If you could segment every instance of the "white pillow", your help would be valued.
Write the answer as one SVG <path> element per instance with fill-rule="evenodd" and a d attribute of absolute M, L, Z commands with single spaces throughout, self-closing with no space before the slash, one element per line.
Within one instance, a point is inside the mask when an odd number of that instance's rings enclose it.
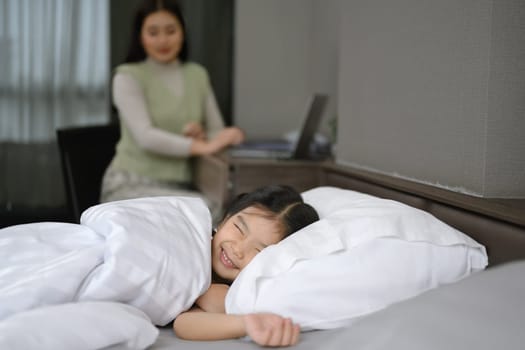
<path fill-rule="evenodd" d="M 279 243 L 264 250 L 242 271 L 232 285 L 226 297 L 226 313 L 239 314 L 258 312 L 272 312 L 292 319 L 301 325 L 302 330 L 335 328 L 349 325 L 357 318 L 446 283 L 450 283 L 465 277 L 471 273 L 485 268 L 488 262 L 485 248 L 461 232 L 447 225 L 428 213 L 395 201 L 382 199 L 353 191 L 330 187 L 319 187 L 303 193 L 303 199 L 318 211 L 321 220 L 297 232 Z"/>
<path fill-rule="evenodd" d="M 191 307 L 197 297 L 208 289 L 211 279 L 211 214 L 202 199 L 191 197 L 151 197 L 104 203 L 87 209 L 81 216 L 81 225 L 87 226 L 105 238 L 104 263 L 97 267 L 86 280 L 78 295 L 78 301 L 101 300 L 110 300 L 130 304 L 142 310 L 156 325 L 164 325 L 171 321 L 181 312 Z"/>

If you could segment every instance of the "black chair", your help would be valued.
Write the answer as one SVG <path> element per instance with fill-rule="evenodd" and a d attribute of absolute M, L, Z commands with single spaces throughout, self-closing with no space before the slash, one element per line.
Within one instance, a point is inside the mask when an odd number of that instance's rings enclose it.
<path fill-rule="evenodd" d="M 57 129 L 56 133 L 60 154 L 68 207 L 74 222 L 78 223 L 82 212 L 89 207 L 99 203 L 101 184 L 104 172 L 115 154 L 115 147 L 120 135 L 119 124 L 114 124 Z"/>

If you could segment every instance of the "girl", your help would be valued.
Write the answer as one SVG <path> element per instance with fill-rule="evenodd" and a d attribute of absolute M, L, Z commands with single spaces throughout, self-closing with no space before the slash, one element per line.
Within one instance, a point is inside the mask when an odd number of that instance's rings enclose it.
<path fill-rule="evenodd" d="M 201 340 L 215 340 L 242 337 L 248 335 L 257 344 L 265 346 L 289 346 L 295 344 L 298 340 L 300 330 L 298 325 L 293 324 L 292 320 L 274 314 L 264 313 L 241 315 L 225 314 L 224 302 L 229 283 L 233 281 L 247 264 L 264 248 L 278 242 L 294 232 L 318 220 L 318 214 L 311 206 L 303 202 L 301 195 L 290 187 L 271 185 L 238 197 L 227 211 L 223 220 L 215 232 L 212 243 L 212 267 L 214 275 L 214 281 L 223 283 L 212 283 L 208 291 L 199 298 L 192 309 L 179 315 L 175 320 L 173 325 L 175 333 L 182 339 Z"/>

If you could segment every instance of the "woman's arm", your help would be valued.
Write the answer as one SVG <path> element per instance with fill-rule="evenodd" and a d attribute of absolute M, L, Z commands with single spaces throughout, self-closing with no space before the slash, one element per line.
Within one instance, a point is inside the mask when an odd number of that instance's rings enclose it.
<path fill-rule="evenodd" d="M 208 94 L 206 98 L 204 112 L 205 110 L 205 127 L 208 139 L 212 139 L 217 133 L 225 127 L 222 115 L 218 106 L 212 87 L 208 84 Z"/>
<path fill-rule="evenodd" d="M 190 151 L 191 155 L 204 155 L 216 153 L 231 145 L 240 144 L 244 139 L 244 132 L 240 129 L 236 127 L 225 127 L 221 113 L 216 100 L 215 95 L 208 79 L 207 80 L 207 94 L 204 107 L 204 124 L 203 128 L 206 133 L 205 139 L 194 138 Z"/>
<path fill-rule="evenodd" d="M 134 139 L 141 148 L 159 154 L 176 157 L 183 157 L 205 155 L 216 153 L 231 145 L 241 143 L 244 139 L 244 133 L 236 127 L 220 128 L 222 124 L 215 121 L 211 127 L 217 130 L 213 138 L 208 140 L 199 137 L 195 138 L 191 135 L 185 136 L 172 133 L 155 127 L 152 122 L 149 114 L 142 90 L 139 84 L 133 77 L 128 74 L 122 73 L 117 73 L 113 80 L 113 97 L 121 118 L 130 131 Z"/>
<path fill-rule="evenodd" d="M 152 152 L 169 156 L 186 157 L 190 155 L 190 150 L 192 142 L 191 138 L 171 133 L 155 127 L 152 123 L 140 84 L 130 74 L 118 73 L 114 76 L 113 83 L 113 95 L 114 101 L 122 121 L 128 128 L 137 144 L 142 148 Z"/>
<path fill-rule="evenodd" d="M 190 149 L 190 153 L 197 156 L 202 155 L 207 155 L 212 154 L 218 152 L 227 147 L 231 145 L 235 145 L 241 143 L 244 139 L 244 133 L 239 128 L 233 127 L 228 127 L 219 131 L 215 137 L 211 140 L 193 139 Z"/>
<path fill-rule="evenodd" d="M 174 331 L 179 338 L 189 340 L 219 340 L 239 338 L 248 335 L 256 343 L 263 346 L 288 346 L 296 344 L 299 338 L 299 326 L 293 324 L 291 320 L 279 316 L 274 314 L 262 313 L 243 315 L 233 315 L 229 314 L 205 312 L 197 308 L 195 308 L 178 316 L 173 323 Z"/>

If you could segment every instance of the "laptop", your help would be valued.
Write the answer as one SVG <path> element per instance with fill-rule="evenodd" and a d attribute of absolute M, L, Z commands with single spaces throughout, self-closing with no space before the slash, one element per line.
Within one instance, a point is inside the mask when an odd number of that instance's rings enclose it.
<path fill-rule="evenodd" d="M 303 122 L 297 142 L 292 142 L 283 139 L 269 140 L 249 140 L 231 148 L 229 152 L 230 156 L 236 158 L 254 158 L 277 159 L 308 159 L 312 158 L 310 147 L 321 120 L 328 101 L 328 95 L 317 93 L 312 96 L 309 102 L 306 115 Z"/>

